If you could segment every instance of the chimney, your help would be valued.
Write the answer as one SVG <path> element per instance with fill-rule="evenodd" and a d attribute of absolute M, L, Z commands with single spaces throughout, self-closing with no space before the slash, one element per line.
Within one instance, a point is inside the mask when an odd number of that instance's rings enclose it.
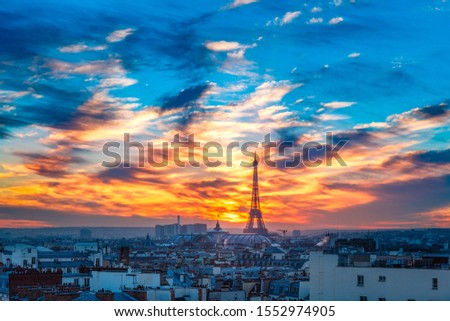
<path fill-rule="evenodd" d="M 102 301 L 114 301 L 114 293 L 107 291 L 109 292 L 96 292 L 96 294 L 95 294 L 98 299 Z"/>

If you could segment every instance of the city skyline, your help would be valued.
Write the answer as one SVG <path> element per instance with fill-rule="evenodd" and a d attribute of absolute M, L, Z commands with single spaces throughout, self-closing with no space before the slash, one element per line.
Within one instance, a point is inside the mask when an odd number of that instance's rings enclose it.
<path fill-rule="evenodd" d="M 296 229 L 402 229 L 425 227 L 450 227 L 450 165 L 449 51 L 450 3 L 443 1 L 397 1 L 393 3 L 356 0 L 270 2 L 262 0 L 231 0 L 215 2 L 199 1 L 195 5 L 177 1 L 169 3 L 138 1 L 132 3 L 68 1 L 61 3 L 51 1 L 7 3 L 0 10 L 0 224 L 0 228 L 84 226 L 151 226 L 173 222 L 179 214 L 185 223 L 208 222 L 210 228 L 219 216 L 223 228 L 244 228 L 251 205 L 252 185 L 252 167 L 241 167 L 241 161 L 252 161 L 252 156 L 233 153 L 230 166 L 175 166 L 172 151 L 168 165 L 163 167 L 104 167 L 101 162 L 110 160 L 101 149 L 109 142 L 123 142 L 125 133 L 135 142 L 154 143 L 156 155 L 165 153 L 159 146 L 177 136 L 186 139 L 193 134 L 199 143 L 214 142 L 224 147 L 231 143 L 262 142 L 268 133 L 276 143 L 294 142 L 294 148 L 286 150 L 273 167 L 261 162 L 259 168 L 259 189 L 261 208 L 267 228 L 273 232 L 286 225 Z M 347 140 L 340 153 L 347 166 L 333 160 L 332 165 L 287 167 L 283 161 L 310 141 L 327 145 L 326 133 L 333 133 L 332 145 Z M 263 156 L 262 147 L 248 151 Z M 202 152 L 196 151 L 195 156 L 202 160 Z M 186 158 L 189 152 L 182 150 L 180 155 Z M 324 157 L 319 150 L 313 157 Z"/>

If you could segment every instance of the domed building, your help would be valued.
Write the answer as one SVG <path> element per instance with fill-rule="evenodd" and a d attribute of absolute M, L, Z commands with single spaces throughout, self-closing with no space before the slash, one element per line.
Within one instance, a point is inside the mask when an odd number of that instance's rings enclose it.
<path fill-rule="evenodd" d="M 223 241 L 225 237 L 229 235 L 229 232 L 223 230 L 220 225 L 219 221 L 217 218 L 216 225 L 213 229 L 212 229 L 208 231 L 208 235 L 213 238 L 214 238 L 216 244 L 223 244 Z"/>
<path fill-rule="evenodd" d="M 269 247 L 272 243 L 268 237 L 258 234 L 231 234 L 226 236 L 223 240 L 223 245 L 226 246 L 234 246 L 234 247 L 238 246 L 242 247 L 259 248 L 264 248 Z"/>

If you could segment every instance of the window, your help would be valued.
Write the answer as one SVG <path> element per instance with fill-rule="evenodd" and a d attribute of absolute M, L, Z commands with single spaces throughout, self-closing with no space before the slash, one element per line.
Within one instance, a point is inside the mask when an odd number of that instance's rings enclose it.
<path fill-rule="evenodd" d="M 32 257 L 32 263 L 31 264 L 35 265 L 36 263 L 36 257 Z"/>
<path fill-rule="evenodd" d="M 74 285 L 78 286 L 79 284 L 79 280 L 80 279 L 76 278 L 74 280 Z"/>
<path fill-rule="evenodd" d="M 438 288 L 438 278 L 433 278 L 432 281 L 432 288 L 433 290 L 437 290 Z"/>
<path fill-rule="evenodd" d="M 357 286 L 362 286 L 360 287 L 364 286 L 364 276 L 362 275 L 358 275 L 357 278 Z"/>
<path fill-rule="evenodd" d="M 23 267 L 29 266 L 28 265 L 28 261 L 27 260 L 23 260 Z"/>
<path fill-rule="evenodd" d="M 90 279 L 89 278 L 85 278 L 84 281 L 84 286 L 88 287 L 89 285 L 90 287 Z"/>
<path fill-rule="evenodd" d="M 360 301 L 367 301 L 367 296 L 360 296 Z"/>
<path fill-rule="evenodd" d="M 378 298 L 378 301 L 386 301 L 386 298 Z"/>
<path fill-rule="evenodd" d="M 385 276 L 381 276 L 380 274 L 379 279 L 378 281 L 381 282 L 385 282 L 386 281 L 386 277 Z"/>

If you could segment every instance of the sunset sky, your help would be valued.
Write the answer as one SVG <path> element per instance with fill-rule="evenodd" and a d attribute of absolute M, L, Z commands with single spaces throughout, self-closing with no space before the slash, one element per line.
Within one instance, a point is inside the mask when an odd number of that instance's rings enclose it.
<path fill-rule="evenodd" d="M 212 227 L 219 215 L 223 227 L 244 227 L 250 205 L 252 168 L 240 166 L 240 162 L 250 158 L 235 152 L 232 167 L 176 167 L 171 160 L 166 168 L 138 167 L 133 161 L 130 168 L 105 168 L 101 162 L 112 160 L 102 154 L 102 146 L 109 141 L 123 142 L 124 133 L 129 133 L 134 142 L 154 142 L 157 151 L 163 141 L 171 142 L 175 134 L 185 137 L 193 133 L 200 144 L 215 140 L 225 146 L 231 142 L 261 141 L 269 132 L 275 142 L 295 141 L 296 150 L 309 140 L 325 144 L 325 132 L 332 132 L 335 138 L 349 140 L 340 153 L 347 165 L 288 168 L 280 160 L 276 169 L 260 164 L 261 209 L 268 229 L 328 229 L 438 227 L 450 227 L 450 29 L 450 2 L 444 0 L 390 1 L 349 0 L 309 1 L 230 0 L 226 1 L 43 1 L 10 1 L 0 6 L 0 227 L 79 226 L 151 226 L 162 223 L 174 223 L 177 215 L 182 215 L 182 223 L 203 222 Z M 262 156 L 262 148 L 253 150 Z"/>

